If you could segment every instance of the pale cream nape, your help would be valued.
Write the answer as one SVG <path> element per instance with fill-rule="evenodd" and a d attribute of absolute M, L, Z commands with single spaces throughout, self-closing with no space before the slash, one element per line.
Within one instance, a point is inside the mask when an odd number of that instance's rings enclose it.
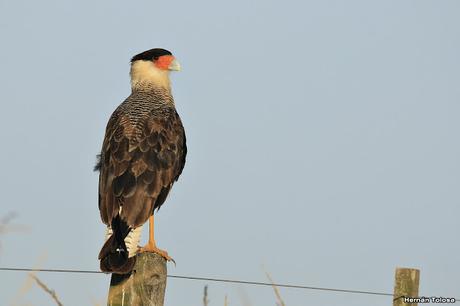
<path fill-rule="evenodd" d="M 155 66 L 154 62 L 148 61 L 139 60 L 132 63 L 131 68 L 130 74 L 131 78 L 131 85 L 132 89 L 144 87 L 152 84 L 170 89 L 169 70 L 164 70 Z"/>

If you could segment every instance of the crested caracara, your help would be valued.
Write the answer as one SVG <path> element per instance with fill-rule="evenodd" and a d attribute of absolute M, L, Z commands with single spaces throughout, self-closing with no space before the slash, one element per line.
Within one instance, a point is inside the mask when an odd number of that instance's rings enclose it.
<path fill-rule="evenodd" d="M 158 210 L 165 201 L 174 183 L 179 177 L 184 167 L 187 149 L 184 129 L 176 109 L 172 95 L 169 74 L 173 70 L 180 70 L 179 64 L 173 55 L 167 50 L 156 48 L 141 53 L 132 57 L 130 70 L 132 93 L 115 110 L 108 121 L 99 160 L 95 168 L 99 173 L 99 208 L 102 221 L 107 225 L 106 240 L 99 254 L 101 271 L 124 274 L 131 272 L 135 263 L 137 252 L 156 252 L 168 260 L 172 260 L 166 251 L 157 248 L 154 238 L 154 212 Z M 137 249 L 142 227 L 149 219 L 149 241 L 144 247 Z"/>

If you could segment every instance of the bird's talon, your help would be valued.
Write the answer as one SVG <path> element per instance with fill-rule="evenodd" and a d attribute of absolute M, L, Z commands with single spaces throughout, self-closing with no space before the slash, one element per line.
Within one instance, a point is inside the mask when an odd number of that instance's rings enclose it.
<path fill-rule="evenodd" d="M 154 253 L 155 253 L 161 256 L 167 260 L 168 261 L 172 261 L 176 266 L 176 264 L 173 258 L 168 255 L 167 251 L 160 249 L 153 244 L 149 244 L 149 243 L 143 247 L 139 248 L 139 253 L 147 252 Z"/>

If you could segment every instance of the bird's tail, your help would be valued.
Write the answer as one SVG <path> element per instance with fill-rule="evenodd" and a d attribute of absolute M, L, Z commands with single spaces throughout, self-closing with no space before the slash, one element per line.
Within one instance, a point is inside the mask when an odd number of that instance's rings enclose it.
<path fill-rule="evenodd" d="M 137 246 L 139 242 L 142 226 L 133 229 L 127 225 L 128 224 L 117 215 L 113 220 L 111 226 L 107 228 L 106 240 L 99 254 L 100 266 L 101 271 L 120 274 L 126 274 L 132 272 L 136 260 Z"/>

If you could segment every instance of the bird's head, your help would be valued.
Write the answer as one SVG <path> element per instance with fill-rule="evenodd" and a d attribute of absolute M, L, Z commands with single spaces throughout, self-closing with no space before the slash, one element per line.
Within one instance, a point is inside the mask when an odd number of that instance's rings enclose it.
<path fill-rule="evenodd" d="M 131 60 L 131 84 L 133 88 L 154 85 L 168 88 L 170 87 L 169 74 L 170 71 L 180 71 L 180 65 L 170 51 L 159 48 L 155 48 L 143 52 L 134 56 Z"/>

